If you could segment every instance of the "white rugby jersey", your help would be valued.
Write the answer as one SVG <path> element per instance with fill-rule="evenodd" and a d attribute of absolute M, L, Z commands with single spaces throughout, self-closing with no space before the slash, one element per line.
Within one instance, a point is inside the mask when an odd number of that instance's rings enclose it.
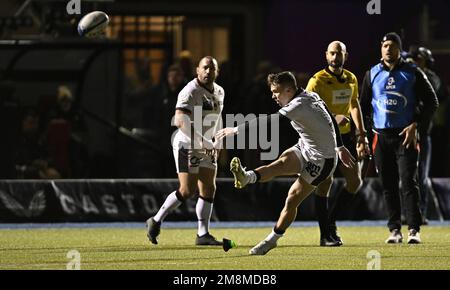
<path fill-rule="evenodd" d="M 299 144 L 303 155 L 307 161 L 313 161 L 324 158 L 336 158 L 336 154 L 335 149 L 337 144 L 335 131 L 333 126 L 333 122 L 324 102 L 316 93 L 304 91 L 295 97 L 286 105 L 279 110 L 279 113 L 290 119 L 292 127 L 297 131 L 300 137 L 298 143 Z"/>
<path fill-rule="evenodd" d="M 200 84 L 196 77 L 186 85 L 179 94 L 177 100 L 176 109 L 186 110 L 191 112 L 191 119 L 197 131 L 206 139 L 211 140 L 219 128 L 222 124 L 221 113 L 223 109 L 224 99 L 224 89 L 215 83 L 213 92 L 211 92 Z M 173 143 L 173 148 L 178 148 L 180 143 L 189 144 L 191 139 L 179 130 L 177 130 Z"/>

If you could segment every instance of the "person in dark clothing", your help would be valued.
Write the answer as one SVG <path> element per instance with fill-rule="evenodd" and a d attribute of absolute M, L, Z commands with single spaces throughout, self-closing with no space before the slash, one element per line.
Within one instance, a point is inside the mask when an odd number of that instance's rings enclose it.
<path fill-rule="evenodd" d="M 163 162 L 163 160 L 170 160 L 172 158 L 172 152 L 166 150 L 171 147 L 171 137 L 177 128 L 172 123 L 172 118 L 174 115 L 173 109 L 177 103 L 178 95 L 187 82 L 181 66 L 174 64 L 168 67 L 166 76 L 159 85 L 152 89 L 144 106 L 143 115 L 143 125 L 146 133 L 145 137 L 151 142 L 157 145 L 160 150 L 157 152 L 152 150 L 149 154 L 154 155 L 153 160 L 159 160 L 157 164 L 162 164 L 154 169 L 153 177 L 173 177 L 173 172 L 175 172 L 175 166 L 171 163 Z"/>
<path fill-rule="evenodd" d="M 23 116 L 21 120 L 21 126 L 19 138 L 15 149 L 14 158 L 16 173 L 16 178 L 23 179 L 57 179 L 61 177 L 60 173 L 54 168 L 53 163 L 48 153 L 44 138 L 42 136 L 40 128 L 40 117 L 35 108 L 23 108 Z"/>
<path fill-rule="evenodd" d="M 432 142 L 431 133 L 433 126 L 433 122 L 430 122 L 429 127 L 423 127 L 419 133 L 420 147 L 419 179 L 420 197 L 420 206 L 423 217 L 423 224 L 427 224 L 427 212 L 431 183 L 428 178 L 430 170 L 432 153 Z M 435 62 L 431 51 L 424 47 L 411 46 L 409 51 L 412 61 L 424 72 L 431 84 L 436 94 L 441 107 L 444 102 L 445 104 L 445 90 L 439 77 L 431 68 Z"/>
<path fill-rule="evenodd" d="M 431 85 L 424 73 L 414 65 L 406 62 L 400 58 L 402 44 L 398 34 L 391 32 L 384 36 L 381 43 L 381 62 L 370 69 L 366 74 L 362 85 L 361 102 L 363 116 L 367 118 L 374 133 L 374 157 L 377 170 L 382 182 L 388 215 L 388 227 L 391 233 L 385 243 L 400 243 L 404 240 L 401 231 L 401 208 L 399 190 L 400 182 L 403 190 L 408 228 L 408 243 L 420 243 L 420 227 L 422 223 L 422 218 L 419 206 L 419 193 L 417 177 L 417 170 L 418 152 L 416 144 L 417 140 L 417 131 L 429 126 L 432 117 L 438 106 L 438 101 Z"/>
<path fill-rule="evenodd" d="M 10 81 L 0 81 L 0 130 L 1 134 L 0 151 L 0 179 L 13 179 L 16 175 L 14 163 L 14 157 L 17 146 L 17 142 L 20 131 L 20 109 L 18 100 L 14 96 L 14 94 L 16 87 L 14 83 Z"/>
<path fill-rule="evenodd" d="M 171 134 L 175 131 L 175 127 L 171 123 L 171 119 L 173 116 L 173 109 L 177 102 L 177 98 L 179 93 L 186 84 L 187 80 L 181 67 L 177 64 L 173 64 L 168 69 L 166 79 L 152 91 L 152 105 L 155 116 L 156 119 L 152 120 L 153 124 L 147 124 L 150 126 L 157 126 L 153 127 L 158 131 L 162 131 Z"/>
<path fill-rule="evenodd" d="M 49 139 L 49 151 L 54 157 L 57 168 L 64 178 L 81 178 L 85 177 L 88 170 L 87 166 L 89 162 L 89 156 L 87 148 L 88 138 L 88 129 L 83 117 L 74 105 L 74 98 L 70 89 L 64 85 L 58 86 L 56 102 L 47 114 L 45 122 L 47 139 Z M 64 133 L 68 134 L 67 144 L 64 140 Z"/>

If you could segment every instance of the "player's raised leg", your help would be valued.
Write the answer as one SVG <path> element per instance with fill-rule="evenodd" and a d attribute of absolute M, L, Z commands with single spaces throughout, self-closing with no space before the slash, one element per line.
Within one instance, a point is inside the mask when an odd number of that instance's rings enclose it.
<path fill-rule="evenodd" d="M 199 198 L 196 205 L 196 212 L 198 220 L 198 232 L 196 240 L 196 245 L 222 245 L 222 242 L 216 240 L 216 238 L 209 233 L 209 227 L 211 215 L 213 210 L 213 206 L 216 188 L 216 182 L 215 184 L 216 174 L 216 169 L 213 169 L 205 167 L 200 167 L 198 183 L 199 193 Z"/>
<path fill-rule="evenodd" d="M 259 182 L 267 182 L 278 176 L 284 176 L 297 174 L 300 172 L 301 164 L 299 159 L 292 149 L 288 149 L 280 155 L 278 159 L 268 165 L 262 166 L 254 170 L 247 171 L 242 165 L 238 157 L 234 157 L 230 164 L 230 171 L 233 173 L 235 181 L 235 188 L 244 188 L 248 184 Z"/>

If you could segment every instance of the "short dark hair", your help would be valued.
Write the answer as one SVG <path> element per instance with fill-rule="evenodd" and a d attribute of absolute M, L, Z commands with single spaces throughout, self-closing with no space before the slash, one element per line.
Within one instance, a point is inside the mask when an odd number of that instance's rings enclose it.
<path fill-rule="evenodd" d="M 267 82 L 269 86 L 273 85 L 277 85 L 291 88 L 296 91 L 298 89 L 297 82 L 295 77 L 292 72 L 286 71 L 282 71 L 284 72 L 269 74 L 267 78 Z"/>
<path fill-rule="evenodd" d="M 185 72 L 183 71 L 181 66 L 178 64 L 174 64 L 170 65 L 167 71 L 168 73 L 174 71 L 172 72 L 183 73 Z"/>

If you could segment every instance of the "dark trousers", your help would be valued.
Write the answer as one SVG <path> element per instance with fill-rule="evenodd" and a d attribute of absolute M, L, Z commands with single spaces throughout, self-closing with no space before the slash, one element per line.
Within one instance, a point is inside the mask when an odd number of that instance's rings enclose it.
<path fill-rule="evenodd" d="M 421 199 L 420 206 L 423 217 L 426 218 L 427 214 L 428 203 L 430 192 L 428 180 L 429 173 L 430 169 L 432 149 L 432 144 L 430 135 L 425 135 L 425 133 L 421 139 L 420 148 L 420 152 L 419 175 L 419 181 L 420 195 Z"/>
<path fill-rule="evenodd" d="M 408 229 L 420 230 L 420 226 L 422 222 L 422 218 L 419 206 L 419 191 L 417 177 L 418 152 L 416 148 L 411 147 L 407 149 L 402 144 L 405 136 L 398 136 L 399 130 L 385 130 L 381 133 L 376 135 L 376 141 L 374 157 L 380 179 L 381 178 L 388 216 L 388 226 L 390 231 L 401 228 L 401 206 L 399 188 L 401 183 L 403 197 Z"/>

